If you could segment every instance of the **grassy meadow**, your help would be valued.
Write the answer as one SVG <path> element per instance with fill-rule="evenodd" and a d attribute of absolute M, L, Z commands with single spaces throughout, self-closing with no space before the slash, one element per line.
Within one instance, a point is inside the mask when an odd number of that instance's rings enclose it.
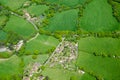
<path fill-rule="evenodd" d="M 79 43 L 79 51 L 85 51 L 90 53 L 94 53 L 95 52 L 97 54 L 114 55 L 116 55 L 120 56 L 120 48 L 119 50 L 120 46 L 120 39 L 114 38 L 98 38 L 92 37 L 89 37 L 85 38 L 81 38 L 78 43 Z"/>
<path fill-rule="evenodd" d="M 62 5 L 73 7 L 79 5 L 79 4 L 83 4 L 86 0 L 45 0 L 45 2 L 50 3 L 52 3 Z"/>
<path fill-rule="evenodd" d="M 28 12 L 29 13 L 32 15 L 39 16 L 47 10 L 48 10 L 49 7 L 45 5 L 33 5 L 31 6 L 26 9 Z"/>
<path fill-rule="evenodd" d="M 77 60 L 76 65 L 83 68 L 84 70 L 88 72 L 93 73 L 101 78 L 105 79 L 106 80 L 120 80 L 120 76 L 119 78 L 120 74 L 120 70 L 119 72 L 120 64 L 120 59 L 114 58 L 105 57 L 99 56 L 95 56 L 91 54 L 85 52 L 79 51 L 79 55 Z"/>
<path fill-rule="evenodd" d="M 38 63 L 42 64 L 46 61 L 49 56 L 46 54 L 42 54 L 44 55 L 37 55 L 37 58 L 35 59 L 32 58 L 33 55 L 31 55 L 23 56 L 24 61 L 25 65 L 26 66 L 30 65 L 29 64 L 37 62 Z"/>
<path fill-rule="evenodd" d="M 30 37 L 36 32 L 34 26 L 27 21 L 19 17 L 11 15 L 9 20 L 6 25 L 4 29 L 6 31 L 11 31 L 16 33 L 26 39 Z"/>
<path fill-rule="evenodd" d="M 29 53 L 34 54 L 36 52 L 43 53 L 41 54 L 46 53 L 49 49 L 53 49 L 52 48 L 57 46 L 59 42 L 57 39 L 51 36 L 41 35 L 40 34 L 37 38 L 27 43 L 26 42 L 25 49 L 26 53 Z"/>
<path fill-rule="evenodd" d="M 20 64 L 21 60 L 20 58 L 15 55 L 13 56 L 12 57 L 7 59 L 7 60 L 0 61 L 0 80 L 9 80 L 13 79 L 17 76 L 20 76 L 21 74 L 22 69 L 19 64 Z M 19 79 L 18 78 L 18 80 L 19 80 Z"/>
<path fill-rule="evenodd" d="M 87 31 L 94 32 L 98 32 L 109 31 L 113 31 L 118 30 L 118 29 L 120 26 L 120 25 L 115 18 L 112 13 L 113 12 L 112 9 L 111 5 L 107 3 L 107 0 L 94 0 L 88 4 L 85 8 L 83 12 L 83 15 L 80 20 L 80 28 Z"/>
<path fill-rule="evenodd" d="M 49 21 L 49 22 L 48 26 L 44 27 L 44 29 L 52 32 L 57 31 L 67 31 L 65 30 L 71 31 L 75 31 L 77 27 L 76 28 L 77 25 L 78 11 L 77 9 L 71 9 L 73 10 L 64 11 L 60 13 L 57 13 L 53 16 L 55 17 L 52 17 Z"/>
<path fill-rule="evenodd" d="M 70 80 L 70 79 L 73 75 L 76 79 L 74 80 L 79 80 L 79 79 L 81 75 L 82 74 L 78 74 L 78 73 L 74 71 L 70 71 L 62 69 L 56 68 L 45 68 L 45 69 L 42 73 L 42 75 L 47 76 L 52 80 Z"/>
<path fill-rule="evenodd" d="M 1 42 L 6 40 L 7 38 L 7 33 L 1 30 L 0 31 L 0 40 Z"/>
<path fill-rule="evenodd" d="M 22 7 L 23 3 L 28 0 L 0 0 L 0 3 L 5 6 L 11 8 L 9 9 L 15 10 L 21 7 Z"/>

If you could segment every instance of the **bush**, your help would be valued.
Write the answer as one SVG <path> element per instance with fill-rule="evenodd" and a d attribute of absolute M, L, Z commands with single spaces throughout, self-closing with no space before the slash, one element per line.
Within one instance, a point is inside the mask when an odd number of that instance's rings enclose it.
<path fill-rule="evenodd" d="M 0 53 L 0 58 L 8 58 L 12 55 L 10 53 L 4 52 L 2 53 Z"/>
<path fill-rule="evenodd" d="M 32 55 L 32 59 L 37 59 L 37 55 Z"/>

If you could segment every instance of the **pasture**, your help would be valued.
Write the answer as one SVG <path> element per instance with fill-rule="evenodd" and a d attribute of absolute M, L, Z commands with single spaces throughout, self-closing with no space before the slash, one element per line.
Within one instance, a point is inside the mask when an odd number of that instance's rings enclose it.
<path fill-rule="evenodd" d="M 82 75 L 80 79 L 81 80 L 96 80 L 96 78 L 92 76 L 87 73 L 86 73 Z"/>
<path fill-rule="evenodd" d="M 101 54 L 110 55 L 116 55 L 120 56 L 120 48 L 119 50 L 120 46 L 120 39 L 112 38 L 98 38 L 92 37 L 89 37 L 85 38 L 81 38 L 78 43 L 79 43 L 79 51 L 85 51 L 91 53 Z"/>
<path fill-rule="evenodd" d="M 80 51 L 79 54 L 76 64 L 77 66 L 82 67 L 85 71 L 93 73 L 98 76 L 105 79 L 106 80 L 115 80 L 113 79 L 118 80 L 120 80 L 120 76 L 119 78 L 120 74 L 120 70 L 119 72 L 120 64 L 120 59 L 114 58 L 105 57 L 99 56 L 95 56 L 91 54 L 84 52 Z"/>
<path fill-rule="evenodd" d="M 29 55 L 25 56 L 27 55 L 23 56 L 23 57 L 25 65 L 26 66 L 27 66 L 32 63 L 37 63 L 35 62 L 42 64 L 46 61 L 49 56 L 46 54 L 42 54 L 44 55 L 37 55 L 37 59 L 33 59 L 32 56 L 33 55 Z"/>
<path fill-rule="evenodd" d="M 11 31 L 16 33 L 26 39 L 30 38 L 35 32 L 35 30 L 34 26 L 27 21 L 19 17 L 11 15 L 11 16 L 4 29 L 6 31 Z"/>
<path fill-rule="evenodd" d="M 111 5 L 107 3 L 107 0 L 94 0 L 88 4 L 85 8 L 83 12 L 83 15 L 80 20 L 80 28 L 87 31 L 96 32 L 111 31 L 113 31 L 118 30 L 119 26 L 120 26 L 116 19 L 113 16 L 112 11 L 113 13 Z"/>
<path fill-rule="evenodd" d="M 4 60 L 0 62 L 0 80 L 10 80 L 16 78 L 17 78 L 17 76 L 20 76 L 22 68 L 21 68 L 19 64 L 20 64 L 21 60 L 20 58 L 15 55 L 13 56 L 12 57 L 7 59 L 8 60 Z M 19 78 L 20 78 L 21 77 L 19 77 Z M 19 80 L 19 79 L 18 78 L 18 80 Z"/>
<path fill-rule="evenodd" d="M 32 15 L 39 16 L 47 10 L 48 10 L 49 7 L 45 5 L 33 5 L 31 6 L 26 9 L 28 12 L 29 13 Z"/>
<path fill-rule="evenodd" d="M 3 15 L 1 16 L 0 17 L 0 26 L 2 26 L 5 24 L 8 18 L 4 15 Z M 1 28 L 2 27 L 0 27 L 0 28 Z"/>
<path fill-rule="evenodd" d="M 2 42 L 6 40 L 7 38 L 7 33 L 1 30 L 0 31 L 0 41 Z"/>
<path fill-rule="evenodd" d="M 45 2 L 50 3 L 52 3 L 62 5 L 73 7 L 74 7 L 80 4 L 82 4 L 87 0 L 45 0 Z"/>
<path fill-rule="evenodd" d="M 76 73 L 78 72 L 73 71 L 65 70 L 61 68 L 62 69 L 56 68 L 45 68 L 45 69 L 42 73 L 42 75 L 47 76 L 52 80 L 72 80 L 70 79 L 73 75 L 75 78 L 75 80 L 79 80 L 79 79 L 81 75 L 81 74 Z"/>
<path fill-rule="evenodd" d="M 53 16 L 55 17 L 52 17 L 49 21 L 49 22 L 48 26 L 44 27 L 44 29 L 52 32 L 57 31 L 70 31 L 68 30 L 73 31 L 74 31 L 78 28 L 76 28 L 77 25 L 78 11 L 77 9 L 71 9 L 73 10 L 64 11 L 60 13 L 57 13 Z"/>
<path fill-rule="evenodd" d="M 42 54 L 46 53 L 46 52 L 54 47 L 56 47 L 58 45 L 59 41 L 55 38 L 51 36 L 41 35 L 40 34 L 37 38 L 27 43 L 26 43 L 25 47 L 25 51 L 26 53 L 30 53 L 33 54 L 37 52 L 38 53 Z"/>
<path fill-rule="evenodd" d="M 9 9 L 15 10 L 21 7 L 22 7 L 23 3 L 28 0 L 0 0 L 0 3 L 5 6 L 11 8 Z"/>

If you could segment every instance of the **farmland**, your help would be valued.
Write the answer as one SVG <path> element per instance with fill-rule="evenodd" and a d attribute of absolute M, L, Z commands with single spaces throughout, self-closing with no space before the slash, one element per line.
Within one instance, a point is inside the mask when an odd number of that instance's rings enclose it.
<path fill-rule="evenodd" d="M 48 50 L 52 49 L 52 48 L 57 46 L 59 42 L 58 40 L 50 36 L 43 35 L 39 35 L 37 38 L 32 41 L 27 43 L 25 47 L 26 47 L 26 53 L 31 53 L 32 54 L 37 52 L 38 53 L 45 54 Z"/>
<path fill-rule="evenodd" d="M 48 3 L 60 4 L 61 5 L 73 7 L 79 5 L 79 4 L 83 4 L 86 0 L 60 0 L 62 1 L 58 0 L 44 0 Z"/>
<path fill-rule="evenodd" d="M 5 32 L 0 30 L 0 41 L 2 41 L 6 40 L 7 36 L 7 32 L 6 34 Z"/>
<path fill-rule="evenodd" d="M 92 37 L 89 37 L 85 38 L 81 38 L 79 41 L 79 50 L 84 51 L 91 53 L 101 54 L 110 55 L 120 55 L 119 53 L 120 51 L 119 50 L 120 44 L 120 40 L 119 39 L 109 38 L 98 38 Z"/>
<path fill-rule="evenodd" d="M 6 25 L 4 29 L 6 30 L 4 31 L 12 31 L 18 34 L 24 38 L 28 39 L 26 38 L 28 38 L 35 33 L 35 30 L 33 26 L 32 27 L 32 23 L 31 25 L 28 21 L 26 21 L 23 19 L 12 15 L 10 18 L 10 20 Z M 12 26 L 12 27 L 11 28 L 11 26 Z M 25 30 L 27 31 L 24 31 Z"/>
<path fill-rule="evenodd" d="M 107 0 L 93 0 L 92 2 L 88 4 L 83 12 L 83 15 L 80 20 L 80 27 L 85 30 L 88 31 L 98 32 L 109 31 L 113 31 L 118 29 L 120 25 L 115 18 L 115 17 L 112 16 L 112 8 L 107 2 Z"/>
<path fill-rule="evenodd" d="M 39 16 L 47 10 L 48 10 L 48 7 L 45 5 L 33 5 L 29 7 L 26 9 L 31 15 Z"/>
<path fill-rule="evenodd" d="M 0 78 L 1 80 L 5 80 L 9 79 L 9 80 L 14 78 L 12 77 L 16 77 L 20 75 L 21 73 L 22 68 L 21 68 L 19 64 L 20 64 L 21 61 L 19 57 L 15 56 L 12 56 L 12 57 L 5 61 L 0 61 Z M 19 77 L 18 79 L 20 79 Z M 7 73 L 6 74 L 6 72 L 7 72 Z"/>
<path fill-rule="evenodd" d="M 119 80 L 120 79 L 119 75 L 120 77 L 118 69 L 120 66 L 120 60 L 119 59 L 111 58 L 105 58 L 107 57 L 104 58 L 100 56 L 97 57 L 88 53 L 84 52 L 80 51 L 82 52 L 79 52 L 79 56 L 76 64 L 80 67 L 84 69 L 84 70 L 89 72 L 94 75 L 94 74 L 99 76 L 101 78 L 108 79 L 106 80 L 113 79 Z"/>
<path fill-rule="evenodd" d="M 0 3 L 5 6 L 9 7 L 10 9 L 15 10 L 21 7 L 24 2 L 28 0 L 20 0 L 22 1 L 16 0 L 0 0 Z"/>
<path fill-rule="evenodd" d="M 62 31 L 69 30 L 67 31 L 71 30 L 69 31 L 75 31 L 76 30 L 77 22 L 77 16 L 78 10 L 74 9 L 72 10 L 70 10 L 59 13 L 56 13 L 54 17 L 49 20 L 50 21 L 48 26 L 45 27 L 45 30 L 48 30 L 53 32 L 56 31 Z M 72 24 L 69 24 L 70 23 Z"/>
<path fill-rule="evenodd" d="M 79 80 L 80 75 L 78 74 L 76 73 L 78 72 L 71 72 L 63 69 L 51 68 L 46 68 L 43 72 L 42 74 L 45 76 L 50 76 L 50 79 L 55 80 L 64 80 L 62 79 L 66 80 L 70 80 L 71 75 L 72 76 L 75 76 L 77 80 L 78 78 Z M 61 76 L 63 77 L 58 77 Z M 52 71 L 52 75 L 51 73 Z M 59 74 L 56 74 L 57 73 Z"/>
<path fill-rule="evenodd" d="M 119 72 L 120 64 L 120 9 L 120 5 L 119 7 L 120 1 L 118 0 L 0 0 L 0 80 L 120 80 L 120 70 Z"/>

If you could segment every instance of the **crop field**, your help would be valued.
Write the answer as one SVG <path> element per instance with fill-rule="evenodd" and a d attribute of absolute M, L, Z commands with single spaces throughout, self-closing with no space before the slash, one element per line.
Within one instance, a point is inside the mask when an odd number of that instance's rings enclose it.
<path fill-rule="evenodd" d="M 93 0 L 92 2 L 88 4 L 83 12 L 83 17 L 81 17 L 80 22 L 80 28 L 85 30 L 88 31 L 99 32 L 108 31 L 112 31 L 117 30 L 120 26 L 120 25 L 115 18 L 114 16 L 113 18 L 112 9 L 111 4 L 110 6 L 107 2 L 107 0 Z"/>
<path fill-rule="evenodd" d="M 119 75 L 120 77 L 120 73 L 118 69 L 119 67 L 120 69 L 120 59 L 114 58 L 103 57 L 99 56 L 95 56 L 91 54 L 83 52 L 80 51 L 79 54 L 76 64 L 77 65 L 80 67 L 81 67 L 86 71 L 90 72 L 100 77 L 105 79 L 106 80 L 115 80 L 113 79 L 118 80 L 120 79 Z"/>
<path fill-rule="evenodd" d="M 52 48 L 57 46 L 59 42 L 58 40 L 51 36 L 41 35 L 40 34 L 37 38 L 27 43 L 25 47 L 26 47 L 26 50 L 24 50 L 28 53 L 32 53 L 32 54 L 36 52 L 41 53 L 42 53 L 42 54 L 46 52 L 50 49 L 52 49 Z"/>
<path fill-rule="evenodd" d="M 6 60 L 0 62 L 0 80 L 6 80 L 10 79 L 8 80 L 13 79 L 13 77 L 15 77 L 19 75 L 22 68 L 21 69 L 19 64 L 21 60 L 20 59 L 20 58 L 14 55 L 15 56 L 13 56 L 10 58 L 9 58 Z"/>
<path fill-rule="evenodd" d="M 24 2 L 28 0 L 0 0 L 0 3 L 5 6 L 9 7 L 10 9 L 15 10 L 21 7 Z"/>
<path fill-rule="evenodd" d="M 120 39 L 110 38 L 98 38 L 92 37 L 89 37 L 85 38 L 81 38 L 79 41 L 79 49 L 80 51 L 84 51 L 92 53 L 96 52 L 94 53 L 98 54 L 113 55 L 119 55 L 120 57 L 120 48 L 119 50 L 120 44 Z"/>
<path fill-rule="evenodd" d="M 46 28 L 44 29 L 52 32 L 57 31 L 66 31 L 64 30 L 71 31 L 75 31 L 76 30 L 77 22 L 78 14 L 78 10 L 76 9 L 72 9 L 74 10 L 70 10 L 59 13 L 56 13 L 55 16 L 50 19 L 49 22 L 48 26 L 44 27 Z"/>
<path fill-rule="evenodd" d="M 39 16 L 47 10 L 48 10 L 49 7 L 45 5 L 33 5 L 29 7 L 26 9 L 31 15 Z"/>
<path fill-rule="evenodd" d="M 7 23 L 4 29 L 6 30 L 4 31 L 11 31 L 16 33 L 26 39 L 33 35 L 35 32 L 34 26 L 27 21 L 19 17 L 15 16 L 12 15 L 10 18 L 10 19 Z"/>
<path fill-rule="evenodd" d="M 80 5 L 78 4 L 82 4 L 87 0 L 45 0 L 45 2 L 57 4 L 68 6 L 72 7 L 75 6 Z"/>

